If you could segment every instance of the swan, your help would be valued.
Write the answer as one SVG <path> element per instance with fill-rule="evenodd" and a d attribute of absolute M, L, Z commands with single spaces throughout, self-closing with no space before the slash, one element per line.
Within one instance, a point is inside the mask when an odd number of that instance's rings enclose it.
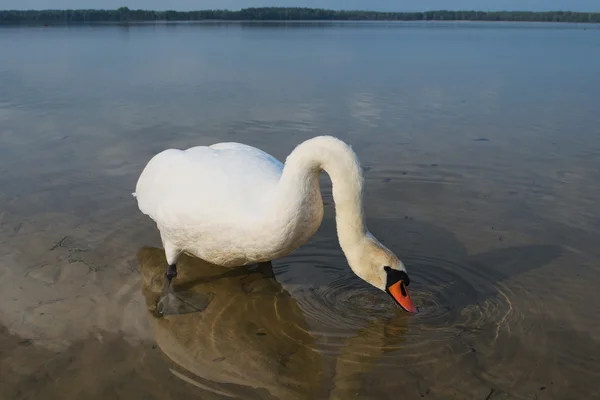
<path fill-rule="evenodd" d="M 363 190 L 364 182 L 360 161 L 350 145 L 332 136 L 317 136 L 300 143 L 288 156 L 284 164 L 271 155 L 257 148 L 240 143 L 228 142 L 185 149 L 167 149 L 153 156 L 141 172 L 133 195 L 137 200 L 139 210 L 155 222 L 160 234 L 167 262 L 166 276 L 169 285 L 177 273 L 176 265 L 179 256 L 184 252 L 213 264 L 225 267 L 235 267 L 271 261 L 288 255 L 305 243 L 318 229 L 323 219 L 323 204 L 319 186 L 319 174 L 323 169 L 329 176 L 332 184 L 337 234 L 340 246 L 352 271 L 363 280 L 388 294 L 405 310 L 412 313 L 417 311 L 408 293 L 407 287 L 410 283 L 405 265 L 367 229 L 363 207 Z"/>

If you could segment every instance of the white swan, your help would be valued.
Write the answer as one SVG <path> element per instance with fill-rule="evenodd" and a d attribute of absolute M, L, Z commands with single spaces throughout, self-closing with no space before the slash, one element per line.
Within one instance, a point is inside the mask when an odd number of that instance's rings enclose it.
<path fill-rule="evenodd" d="M 227 267 L 233 267 L 268 261 L 288 255 L 308 240 L 319 228 L 323 215 L 323 206 L 318 177 L 321 170 L 325 170 L 330 176 L 335 207 L 338 239 L 352 271 L 368 283 L 390 294 L 401 307 L 410 312 L 416 311 L 407 291 L 409 280 L 404 264 L 368 231 L 364 220 L 363 205 L 363 178 L 360 163 L 352 148 L 339 139 L 329 136 L 320 136 L 308 140 L 297 146 L 287 158 L 285 165 L 260 149 L 238 143 L 220 143 L 209 146 L 197 146 L 186 150 L 168 149 L 154 156 L 145 167 L 138 180 L 135 193 L 140 211 L 155 221 L 160 232 L 168 264 L 167 276 L 170 282 L 176 274 L 176 263 L 180 253 L 185 252 L 211 263 Z"/>

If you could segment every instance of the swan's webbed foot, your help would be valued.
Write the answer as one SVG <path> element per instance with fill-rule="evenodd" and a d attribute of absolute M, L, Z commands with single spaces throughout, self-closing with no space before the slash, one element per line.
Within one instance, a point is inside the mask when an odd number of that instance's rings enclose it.
<path fill-rule="evenodd" d="M 195 293 L 191 291 L 174 292 L 173 288 L 172 281 L 177 275 L 176 264 L 168 265 L 167 271 L 165 275 L 166 277 L 161 296 L 156 306 L 156 310 L 157 316 L 161 317 L 167 315 L 179 315 L 202 311 L 206 308 L 215 295 L 209 294 Z"/>

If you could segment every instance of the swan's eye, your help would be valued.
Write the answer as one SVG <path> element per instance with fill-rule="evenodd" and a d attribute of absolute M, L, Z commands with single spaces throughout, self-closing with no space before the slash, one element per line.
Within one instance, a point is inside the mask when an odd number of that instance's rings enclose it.
<path fill-rule="evenodd" d="M 409 286 L 410 284 L 410 279 L 405 271 L 401 271 L 395 270 L 388 266 L 384 266 L 384 270 L 387 274 L 388 278 L 387 277 L 389 285 L 390 284 L 395 283 L 402 280 L 405 286 Z"/>

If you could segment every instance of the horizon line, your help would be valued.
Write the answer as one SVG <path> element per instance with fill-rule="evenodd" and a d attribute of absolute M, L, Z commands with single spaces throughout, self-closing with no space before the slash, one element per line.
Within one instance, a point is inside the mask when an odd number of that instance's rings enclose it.
<path fill-rule="evenodd" d="M 245 7 L 237 9 L 219 8 L 192 9 L 188 10 L 166 9 L 160 10 L 154 9 L 130 8 L 125 6 L 116 8 L 51 8 L 29 9 L 0 9 L 0 12 L 15 11 L 35 12 L 46 11 L 118 11 L 122 9 L 126 9 L 130 11 L 163 12 L 167 12 L 172 11 L 176 12 L 189 13 L 207 11 L 216 11 L 239 12 L 246 10 L 275 9 L 284 10 L 313 10 L 343 12 L 357 12 L 374 13 L 397 14 L 413 14 L 437 12 L 465 12 L 488 13 L 563 13 L 586 14 L 598 14 L 600 11 L 576 11 L 565 9 L 559 9 L 542 11 L 509 9 L 499 10 L 456 9 L 432 9 L 420 11 L 388 11 L 365 9 L 342 9 L 296 6 L 282 7 L 275 6 L 253 7 Z"/>

